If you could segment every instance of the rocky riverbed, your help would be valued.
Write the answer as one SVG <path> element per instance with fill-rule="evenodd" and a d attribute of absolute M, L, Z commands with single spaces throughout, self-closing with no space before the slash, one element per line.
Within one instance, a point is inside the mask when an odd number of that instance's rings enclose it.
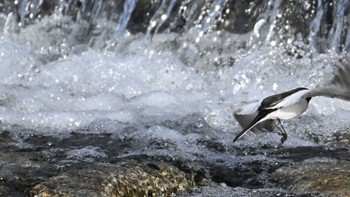
<path fill-rule="evenodd" d="M 287 147 L 276 145 L 262 145 L 253 147 L 219 143 L 215 138 L 198 139 L 195 143 L 199 144 L 217 157 L 212 160 L 206 159 L 200 160 L 201 154 L 191 159 L 180 155 L 174 156 L 173 150 L 168 151 L 170 145 L 163 141 L 155 139 L 151 144 L 140 144 L 132 139 L 121 139 L 110 133 L 90 133 L 85 130 L 77 130 L 64 137 L 40 134 L 20 127 L 7 125 L 7 129 L 0 131 L 0 177 L 1 185 L 0 192 L 1 196 L 176 196 L 271 196 L 307 196 L 330 195 L 343 196 L 350 195 L 350 152 L 346 144 L 336 146 L 332 148 L 321 146 L 307 146 Z M 175 125 L 179 128 L 198 130 L 194 126 L 199 123 L 191 122 L 186 125 L 169 121 L 165 121 L 168 126 Z M 144 153 L 136 154 L 137 150 L 148 148 L 148 154 Z M 225 157 L 233 157 L 237 162 L 229 163 Z M 151 154 L 152 150 L 157 151 L 162 150 L 164 154 Z M 209 126 L 203 126 L 202 130 L 211 130 Z M 342 136 L 343 141 L 350 136 Z"/>

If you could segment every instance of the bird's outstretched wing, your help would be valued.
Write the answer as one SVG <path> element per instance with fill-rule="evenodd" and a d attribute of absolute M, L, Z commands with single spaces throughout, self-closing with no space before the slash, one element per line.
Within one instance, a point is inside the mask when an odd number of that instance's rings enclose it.
<path fill-rule="evenodd" d="M 335 74 L 331 80 L 327 83 L 313 89 L 306 94 L 305 97 L 325 96 L 326 97 L 337 98 L 345 100 L 350 101 L 350 55 L 349 55 L 343 59 L 339 60 L 336 64 L 337 69 Z"/>
<path fill-rule="evenodd" d="M 256 100 L 256 101 L 245 103 L 235 110 L 234 113 L 233 112 L 235 118 L 238 122 L 242 128 L 247 128 L 250 123 L 255 119 L 258 114 L 258 108 L 260 107 L 262 100 Z M 260 130 L 266 130 L 271 132 L 273 131 L 273 127 L 272 120 L 267 120 L 257 124 L 255 127 L 256 128 Z"/>
<path fill-rule="evenodd" d="M 258 114 L 242 131 L 234 138 L 233 142 L 237 141 L 239 139 L 247 132 L 258 124 L 262 119 L 266 117 L 266 115 L 270 113 L 270 111 L 274 111 L 272 110 L 265 110 L 259 113 Z"/>

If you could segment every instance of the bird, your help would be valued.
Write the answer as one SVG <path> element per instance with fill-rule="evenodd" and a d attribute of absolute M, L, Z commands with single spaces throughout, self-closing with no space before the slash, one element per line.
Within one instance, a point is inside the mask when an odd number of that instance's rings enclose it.
<path fill-rule="evenodd" d="M 238 122 L 244 129 L 234 138 L 233 142 L 235 142 L 244 136 L 247 132 L 256 127 L 257 128 L 263 130 L 273 131 L 273 125 L 276 126 L 279 131 L 277 133 L 282 136 L 280 141 L 282 145 L 286 141 L 288 136 L 280 120 L 286 120 L 297 117 L 306 111 L 310 101 L 313 97 L 320 96 L 343 99 L 343 100 L 350 101 L 350 57 L 345 57 L 344 59 L 340 59 L 336 64 L 336 71 L 331 80 L 327 83 L 312 89 L 301 87 L 267 97 L 258 101 L 254 101 L 246 104 L 237 109 L 234 113 L 234 116 Z M 279 123 L 279 126 L 276 124 Z"/>

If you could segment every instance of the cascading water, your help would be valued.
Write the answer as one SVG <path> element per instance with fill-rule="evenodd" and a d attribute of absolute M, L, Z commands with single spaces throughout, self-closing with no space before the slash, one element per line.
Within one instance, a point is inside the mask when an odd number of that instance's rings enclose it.
<path fill-rule="evenodd" d="M 176 1 L 178 0 L 164 1 L 160 0 L 148 1 L 127 0 L 115 2 L 111 1 L 81 1 L 77 0 L 56 2 L 41 0 L 43 1 L 24 1 L 4 2 L 1 8 L 4 14 L 14 13 L 17 18 L 16 24 L 25 25 L 39 20 L 43 17 L 55 15 L 71 17 L 77 23 L 84 21 L 88 21 L 91 25 L 92 31 L 97 29 L 112 28 L 107 26 L 115 25 L 114 29 L 116 38 L 121 36 L 125 33 L 129 32 L 134 34 L 140 32 L 148 34 L 146 35 L 167 32 L 181 32 L 196 29 L 200 31 L 199 35 L 209 32 L 216 31 L 228 31 L 234 33 L 246 33 L 251 32 L 259 20 L 264 20 L 267 27 L 264 31 L 266 41 L 286 38 L 286 35 L 296 39 L 297 35 L 301 33 L 301 37 L 305 43 L 313 43 L 326 42 L 327 48 L 331 49 L 346 48 L 349 41 L 345 37 L 349 34 L 347 17 L 349 6 L 347 1 L 330 2 L 321 0 L 313 1 L 282 2 L 277 0 L 271 0 L 262 2 L 253 0 L 240 2 L 241 1 L 217 0 L 195 1 Z M 301 16 L 293 15 L 296 9 Z M 316 44 L 309 48 L 319 48 Z M 110 23 L 105 22 L 101 24 L 102 20 L 106 20 Z"/>
<path fill-rule="evenodd" d="M 267 1 L 207 0 L 120 0 L 63 0 L 57 1 L 39 0 L 0 1 L 0 148 L 0 194 L 7 196 L 63 195 L 68 194 L 78 196 L 172 196 L 267 196 L 303 194 L 343 195 L 350 191 L 347 184 L 349 179 L 349 102 L 326 98 L 313 98 L 306 113 L 294 119 L 284 122 L 289 138 L 283 146 L 279 146 L 279 137 L 276 133 L 250 132 L 236 143 L 232 143 L 233 138 L 241 129 L 231 113 L 241 102 L 257 100 L 269 95 L 302 86 L 311 88 L 328 81 L 334 72 L 336 64 L 346 56 L 350 45 L 349 13 L 350 4 L 345 0 L 335 2 L 326 0 L 292 1 L 271 0 Z M 328 173 L 317 174 L 319 169 Z"/>
<path fill-rule="evenodd" d="M 119 20 L 117 24 L 116 32 L 116 36 L 120 36 L 125 32 L 127 24 L 130 19 L 132 13 L 135 8 L 136 3 L 137 1 L 135 0 L 133 1 L 126 1 L 124 5 L 123 13 L 120 15 Z"/>

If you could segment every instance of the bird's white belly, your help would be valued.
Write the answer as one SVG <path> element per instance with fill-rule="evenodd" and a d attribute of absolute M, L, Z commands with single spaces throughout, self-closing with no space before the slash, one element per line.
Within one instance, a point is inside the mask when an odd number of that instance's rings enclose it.
<path fill-rule="evenodd" d="M 281 108 L 269 114 L 266 118 L 269 119 L 284 119 L 284 120 L 293 118 L 301 114 L 306 111 L 307 107 L 308 107 L 308 103 L 306 99 L 303 99 L 298 102 L 292 105 L 291 105 L 284 107 Z"/>

